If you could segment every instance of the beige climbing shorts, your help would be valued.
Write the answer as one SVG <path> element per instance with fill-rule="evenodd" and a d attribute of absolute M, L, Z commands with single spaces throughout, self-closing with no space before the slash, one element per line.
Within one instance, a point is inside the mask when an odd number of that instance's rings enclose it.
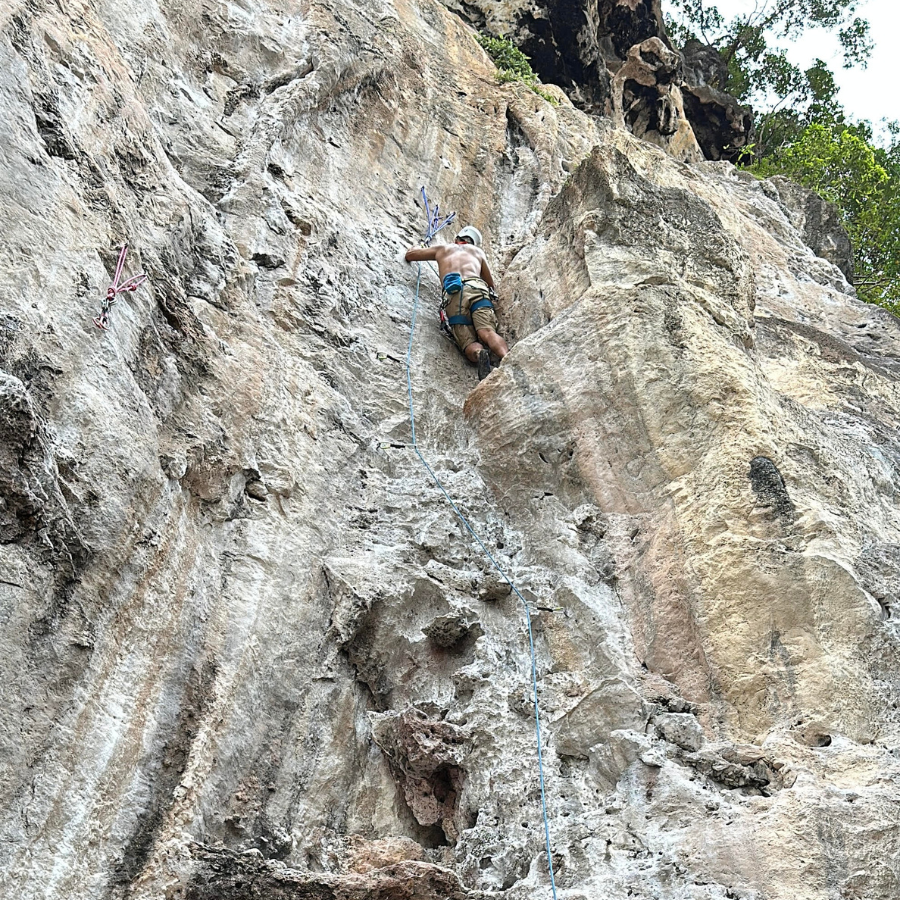
<path fill-rule="evenodd" d="M 482 329 L 497 331 L 497 319 L 493 307 L 482 307 L 470 313 L 470 305 L 480 299 L 490 299 L 488 285 L 481 278 L 468 278 L 463 281 L 463 291 L 451 294 L 445 310 L 448 317 L 460 315 L 470 317 L 473 325 L 452 325 L 451 330 L 457 344 L 463 352 L 469 344 L 478 340 L 476 332 Z"/>

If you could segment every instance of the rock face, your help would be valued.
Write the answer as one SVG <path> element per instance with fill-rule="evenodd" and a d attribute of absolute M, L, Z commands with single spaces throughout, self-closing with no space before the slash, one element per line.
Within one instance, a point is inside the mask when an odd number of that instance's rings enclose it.
<path fill-rule="evenodd" d="M 535 71 L 547 82 L 561 86 L 578 106 L 591 114 L 612 116 L 637 136 L 661 146 L 676 158 L 685 161 L 735 159 L 751 137 L 752 111 L 722 90 L 727 78 L 727 66 L 715 49 L 691 40 L 680 55 L 673 47 L 665 30 L 660 0 L 540 0 L 536 3 L 519 0 L 444 0 L 445 4 L 479 28 L 495 34 L 511 35 L 531 59 Z"/>
<path fill-rule="evenodd" d="M 693 40 L 688 41 L 683 51 L 684 65 L 684 76 L 682 84 L 683 102 L 686 116 L 706 159 L 713 160 L 727 159 L 736 162 L 740 149 L 746 147 L 751 135 L 752 111 L 722 89 L 728 79 L 728 70 L 725 61 L 715 48 Z"/>
<path fill-rule="evenodd" d="M 616 72 L 611 85 L 612 117 L 616 126 L 627 129 L 636 136 L 656 144 L 676 158 L 686 161 L 697 161 L 702 158 L 693 130 L 686 117 L 680 84 L 682 68 L 680 55 L 666 46 L 659 38 L 653 37 L 631 47 L 626 60 Z"/>
<path fill-rule="evenodd" d="M 854 276 L 853 249 L 847 234 L 843 229 L 837 209 L 810 190 L 782 176 L 774 176 L 766 181 L 763 189 L 782 206 L 792 224 L 801 234 L 805 243 L 819 256 L 835 264 L 852 285 Z"/>
<path fill-rule="evenodd" d="M 531 605 L 551 842 L 559 897 L 779 900 L 894 899 L 900 892 L 900 658 L 898 654 L 900 327 L 886 312 L 861 304 L 782 186 L 761 184 L 723 162 L 686 165 L 623 129 L 513 84 L 501 86 L 467 24 L 439 3 L 293 0 L 52 4 L 15 0 L 1 13 L 0 254 L 0 591 L 2 666 L 0 868 L 4 898 L 549 898 L 538 785 L 529 646 L 521 604 L 484 558 L 412 452 L 403 362 L 417 280 L 401 253 L 422 238 L 419 186 L 485 232 L 512 354 L 482 383 L 435 327 L 436 279 L 425 269 L 410 372 L 419 449 Z M 125 239 L 131 246 L 126 274 L 144 269 L 150 282 L 114 305 L 109 332 L 92 326 Z"/>
<path fill-rule="evenodd" d="M 596 114 L 608 113 L 611 96 L 611 76 L 626 60 L 632 47 L 652 38 L 662 38 L 666 41 L 660 0 L 598 0 L 567 2 L 563 0 L 540 0 L 536 3 L 523 0 L 473 0 L 444 0 L 445 4 L 479 28 L 495 34 L 511 35 L 529 57 L 535 70 L 548 83 L 558 84 L 583 108 Z"/>

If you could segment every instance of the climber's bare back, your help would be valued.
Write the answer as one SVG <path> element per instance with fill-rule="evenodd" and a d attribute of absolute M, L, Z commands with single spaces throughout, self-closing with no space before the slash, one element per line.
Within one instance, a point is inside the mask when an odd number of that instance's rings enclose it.
<path fill-rule="evenodd" d="M 463 279 L 471 277 L 481 277 L 490 287 L 494 287 L 493 280 L 484 251 L 469 244 L 441 244 L 428 248 L 419 248 L 408 251 L 405 258 L 408 262 L 429 261 L 436 261 L 441 279 L 451 273 L 458 273 Z"/>

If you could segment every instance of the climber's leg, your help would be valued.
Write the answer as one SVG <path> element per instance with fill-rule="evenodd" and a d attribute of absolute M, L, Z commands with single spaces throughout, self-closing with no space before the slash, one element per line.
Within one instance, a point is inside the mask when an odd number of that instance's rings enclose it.
<path fill-rule="evenodd" d="M 492 329 L 481 328 L 477 330 L 477 338 L 492 351 L 498 358 L 503 359 L 509 352 L 508 347 L 504 339 Z"/>
<path fill-rule="evenodd" d="M 473 341 L 466 346 L 463 352 L 468 360 L 473 364 L 477 364 L 481 351 L 485 348 L 477 341 Z"/>

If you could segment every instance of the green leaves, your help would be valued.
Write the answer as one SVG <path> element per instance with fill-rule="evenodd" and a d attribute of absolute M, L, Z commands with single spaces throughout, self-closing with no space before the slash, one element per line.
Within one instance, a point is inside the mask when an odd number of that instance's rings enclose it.
<path fill-rule="evenodd" d="M 558 101 L 549 93 L 541 89 L 539 79 L 532 69 L 528 57 L 523 53 L 506 37 L 494 37 L 479 33 L 476 37 L 477 42 L 484 48 L 494 61 L 498 69 L 497 79 L 499 83 L 520 82 L 526 85 L 534 92 L 552 104 L 557 105 Z"/>
<path fill-rule="evenodd" d="M 844 68 L 852 68 L 858 65 L 865 69 L 874 46 L 870 31 L 870 25 L 868 21 L 857 17 L 846 27 L 840 30 L 839 39 L 844 52 Z"/>
<path fill-rule="evenodd" d="M 856 14 L 861 0 L 756 0 L 752 11 L 726 20 L 711 0 L 669 0 L 671 35 L 682 44 L 693 38 L 717 48 L 727 64 L 729 75 L 725 90 L 757 109 L 755 143 L 742 151 L 737 161 L 761 177 L 783 173 L 810 188 L 838 206 L 853 245 L 858 293 L 861 299 L 879 304 L 900 316 L 900 125 L 893 132 L 893 145 L 886 150 L 873 146 L 871 128 L 866 124 L 849 125 L 838 99 L 834 75 L 825 61 L 817 60 L 805 71 L 788 60 L 785 44 L 812 28 L 837 31 L 845 67 L 865 66 L 873 48 L 869 22 Z"/>
<path fill-rule="evenodd" d="M 537 77 L 531 67 L 529 59 L 508 39 L 504 37 L 495 38 L 484 34 L 476 34 L 476 40 L 488 53 L 492 58 L 500 71 L 508 76 L 507 80 L 517 80 L 525 82 L 537 82 Z"/>

